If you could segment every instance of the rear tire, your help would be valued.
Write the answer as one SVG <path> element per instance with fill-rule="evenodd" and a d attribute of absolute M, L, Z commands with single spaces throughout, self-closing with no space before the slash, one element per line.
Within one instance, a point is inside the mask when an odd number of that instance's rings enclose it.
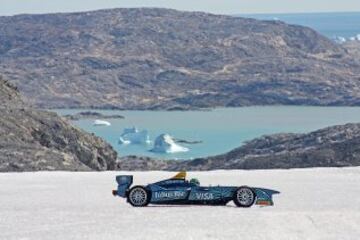
<path fill-rule="evenodd" d="M 144 207 L 148 205 L 150 201 L 151 197 L 151 195 L 149 191 L 145 188 L 142 186 L 134 186 L 134 187 L 130 189 L 127 196 L 127 200 L 132 206 L 137 207 Z"/>
<path fill-rule="evenodd" d="M 247 208 L 251 207 L 254 203 L 256 199 L 256 195 L 254 191 L 251 188 L 244 186 L 240 187 L 235 191 L 233 198 L 233 200 L 236 206 L 240 207 Z"/>

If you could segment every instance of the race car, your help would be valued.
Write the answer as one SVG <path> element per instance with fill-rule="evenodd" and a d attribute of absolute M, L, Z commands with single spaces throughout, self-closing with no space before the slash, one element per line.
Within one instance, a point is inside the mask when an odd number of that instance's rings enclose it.
<path fill-rule="evenodd" d="M 200 186 L 200 182 L 196 179 L 186 180 L 186 172 L 180 172 L 171 178 L 143 186 L 138 185 L 131 187 L 133 180 L 133 175 L 120 175 L 115 178 L 118 184 L 117 190 L 113 190 L 112 195 L 126 198 L 128 203 L 135 207 L 144 207 L 150 204 L 175 204 L 182 205 L 186 204 L 191 205 L 225 205 L 231 201 L 233 201 L 237 207 L 249 208 L 254 204 L 264 206 L 270 206 L 274 205 L 272 197 L 275 194 L 279 194 L 280 192 L 274 190 L 244 186 Z"/>

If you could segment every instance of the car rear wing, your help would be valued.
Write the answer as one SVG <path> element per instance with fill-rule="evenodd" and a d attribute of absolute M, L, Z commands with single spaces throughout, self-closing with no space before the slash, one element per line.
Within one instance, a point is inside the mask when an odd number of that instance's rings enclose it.
<path fill-rule="evenodd" d="M 133 176 L 131 175 L 118 175 L 120 176 L 116 176 L 116 180 L 118 184 L 118 189 L 117 187 L 116 195 L 120 196 L 121 197 L 126 197 L 126 193 L 130 186 L 132 185 L 133 181 Z"/>

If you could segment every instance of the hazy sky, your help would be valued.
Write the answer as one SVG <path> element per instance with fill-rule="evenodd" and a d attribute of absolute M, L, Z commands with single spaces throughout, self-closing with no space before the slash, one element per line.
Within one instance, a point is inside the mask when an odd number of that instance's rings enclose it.
<path fill-rule="evenodd" d="M 360 0 L 0 0 L 0 15 L 11 15 L 23 13 L 38 13 L 61 12 L 69 12 L 120 7 L 161 7 L 172 8 L 181 10 L 202 11 L 225 14 L 248 13 L 272 13 L 295 12 L 327 12 L 360 11 Z"/>

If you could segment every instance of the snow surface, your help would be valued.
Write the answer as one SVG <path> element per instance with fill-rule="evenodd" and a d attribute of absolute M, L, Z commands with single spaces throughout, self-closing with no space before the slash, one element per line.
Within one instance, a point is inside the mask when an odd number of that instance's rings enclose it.
<path fill-rule="evenodd" d="M 105 172 L 81 173 L 59 172 L 17 173 L 0 173 L 0 239 L 29 239 L 33 240 L 46 239 L 58 240 L 71 239 L 133 239 L 150 240 L 231 239 L 322 239 L 326 240 L 337 239 L 354 240 L 360 237 L 360 168 L 337 168 L 322 169 L 291 170 L 227 171 L 199 172 L 189 172 L 188 177 L 197 177 L 203 185 L 241 185 L 245 184 L 276 189 L 282 193 L 274 196 L 275 207 L 255 207 L 248 209 L 235 208 L 233 204 L 218 207 L 204 206 L 151 206 L 144 208 L 133 208 L 121 198 L 112 196 L 110 191 L 116 187 L 115 176 L 123 172 Z M 174 176 L 173 172 L 133 172 L 135 184 L 144 184 Z"/>
<path fill-rule="evenodd" d="M 150 151 L 161 153 L 170 153 L 185 152 L 189 151 L 189 149 L 185 147 L 179 145 L 175 143 L 175 142 L 171 136 L 167 134 L 161 134 L 155 139 L 154 143 L 154 147 Z"/>

